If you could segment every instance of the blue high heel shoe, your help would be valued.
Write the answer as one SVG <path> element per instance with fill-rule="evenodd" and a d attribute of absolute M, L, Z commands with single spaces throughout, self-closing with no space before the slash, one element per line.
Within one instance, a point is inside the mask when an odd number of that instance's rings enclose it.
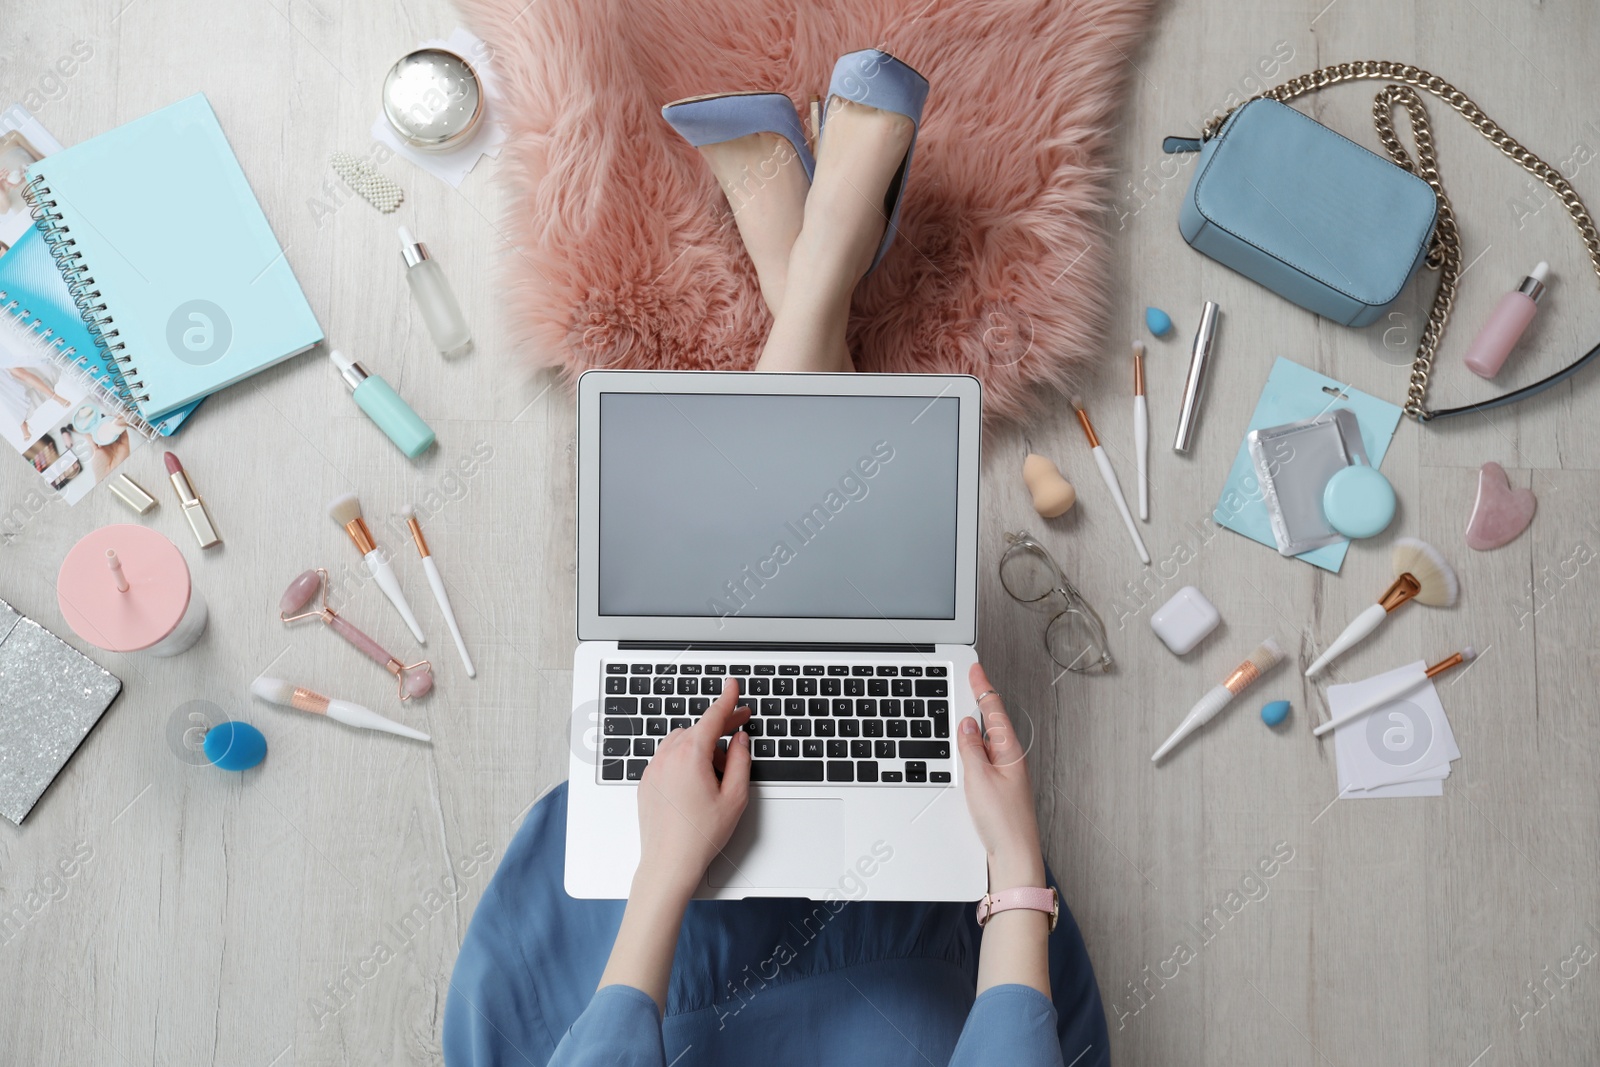
<path fill-rule="evenodd" d="M 806 173 L 809 182 L 814 174 L 815 162 L 793 103 L 786 95 L 775 93 L 749 92 L 693 97 L 671 103 L 662 108 L 663 118 L 694 147 L 723 142 L 758 133 L 775 133 L 785 138 L 792 146 Z"/>
<path fill-rule="evenodd" d="M 830 81 L 829 98 L 836 97 L 866 106 L 904 115 L 913 122 L 912 139 L 900 166 L 890 183 L 885 198 L 886 232 L 868 272 L 875 270 L 893 241 L 897 229 L 902 196 L 910 166 L 929 85 L 928 81 L 912 68 L 888 53 L 875 49 L 866 49 L 841 56 L 837 61 Z"/>

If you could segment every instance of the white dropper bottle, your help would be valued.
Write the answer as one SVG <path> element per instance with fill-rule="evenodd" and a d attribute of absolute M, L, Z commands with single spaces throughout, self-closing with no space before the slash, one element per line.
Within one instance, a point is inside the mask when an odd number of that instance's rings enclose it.
<path fill-rule="evenodd" d="M 406 277 L 437 349 L 447 357 L 460 355 L 466 352 L 471 343 L 471 334 L 457 301 L 444 275 L 423 244 L 415 240 L 407 227 L 401 225 L 398 230 L 402 245 L 402 254 L 406 269 Z"/>

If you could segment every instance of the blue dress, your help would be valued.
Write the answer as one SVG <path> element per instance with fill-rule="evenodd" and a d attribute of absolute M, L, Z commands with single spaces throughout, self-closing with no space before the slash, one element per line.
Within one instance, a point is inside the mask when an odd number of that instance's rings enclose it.
<path fill-rule="evenodd" d="M 678 941 L 664 1019 L 647 993 L 622 985 L 595 991 L 621 920 L 623 901 L 574 900 L 563 888 L 567 796 L 565 783 L 535 805 L 504 857 L 471 922 L 452 977 L 444 1022 L 443 1051 L 448 1067 L 634 1065 L 638 1067 L 869 1064 L 873 1067 L 973 1067 L 977 1065 L 1099 1067 L 1109 1063 L 1108 1034 L 1098 989 L 1078 927 L 1064 906 L 1049 945 L 1052 999 L 1022 985 L 999 985 L 974 998 L 980 934 L 971 904 L 769 900 L 690 902 Z"/>

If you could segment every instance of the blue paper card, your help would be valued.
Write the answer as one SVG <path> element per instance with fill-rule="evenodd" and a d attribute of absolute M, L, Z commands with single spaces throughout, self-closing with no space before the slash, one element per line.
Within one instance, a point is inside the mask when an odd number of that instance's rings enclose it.
<path fill-rule="evenodd" d="M 1279 356 L 1275 361 L 1213 513 L 1216 523 L 1278 551 L 1261 486 L 1248 451 L 1248 432 L 1311 418 L 1342 407 L 1353 412 L 1359 423 L 1362 442 L 1372 467 L 1379 468 L 1403 413 L 1401 407 L 1375 397 Z M 1337 574 L 1349 548 L 1348 540 L 1317 548 L 1294 557 Z"/>

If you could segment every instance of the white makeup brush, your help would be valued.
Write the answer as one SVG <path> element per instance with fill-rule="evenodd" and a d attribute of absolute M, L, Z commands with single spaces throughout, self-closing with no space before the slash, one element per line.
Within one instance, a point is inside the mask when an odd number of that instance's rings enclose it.
<path fill-rule="evenodd" d="M 1439 551 L 1427 543 L 1415 538 L 1398 538 L 1390 555 L 1395 580 L 1376 603 L 1357 616 L 1340 635 L 1305 671 L 1305 678 L 1315 677 L 1331 662 L 1376 630 L 1390 613 L 1409 600 L 1432 606 L 1453 606 L 1459 594 L 1459 582 L 1453 570 Z"/>
<path fill-rule="evenodd" d="M 1477 654 L 1474 647 L 1468 646 L 1461 651 L 1427 668 L 1422 678 L 1410 677 L 1401 679 L 1353 708 L 1347 710 L 1338 716 L 1314 728 L 1314 736 L 1322 736 L 1342 725 L 1367 714 L 1396 700 L 1421 686 L 1426 681 L 1456 666 L 1474 660 Z"/>
<path fill-rule="evenodd" d="M 421 559 L 431 587 L 457 648 L 469 678 L 475 677 L 475 669 L 467 650 L 441 576 L 415 514 L 415 507 L 408 503 L 401 507 L 401 513 L 406 520 Z"/>
<path fill-rule="evenodd" d="M 378 548 L 364 520 L 359 500 L 355 494 L 347 493 L 333 499 L 328 506 L 328 514 L 343 527 L 363 556 L 369 570 L 379 587 L 395 607 L 419 643 L 425 645 L 426 639 L 401 587 L 391 565 Z"/>
<path fill-rule="evenodd" d="M 318 714 L 352 727 L 385 732 L 420 741 L 430 742 L 430 736 L 395 722 L 363 706 L 346 701 L 329 698 L 306 688 L 293 686 L 285 680 L 268 677 L 258 677 L 251 685 L 251 692 L 259 698 L 275 704 L 313 714 Z"/>
<path fill-rule="evenodd" d="M 1269 637 L 1219 685 L 1214 688 L 1193 706 L 1179 726 L 1151 757 L 1152 762 L 1158 762 L 1191 733 L 1207 723 L 1235 698 L 1273 667 L 1284 659 L 1284 652 L 1275 639 Z"/>
<path fill-rule="evenodd" d="M 1145 384 L 1144 368 L 1145 346 L 1142 342 L 1134 341 L 1132 347 L 1134 366 L 1134 437 L 1138 475 L 1139 518 L 1143 521 L 1149 520 L 1149 469 L 1148 460 L 1149 438 L 1149 420 Z"/>
<path fill-rule="evenodd" d="M 1080 398 L 1074 396 L 1071 401 L 1106 485 L 1123 520 L 1139 556 L 1144 564 L 1149 565 L 1151 560 L 1130 511 L 1111 463 L 1099 441 Z"/>

